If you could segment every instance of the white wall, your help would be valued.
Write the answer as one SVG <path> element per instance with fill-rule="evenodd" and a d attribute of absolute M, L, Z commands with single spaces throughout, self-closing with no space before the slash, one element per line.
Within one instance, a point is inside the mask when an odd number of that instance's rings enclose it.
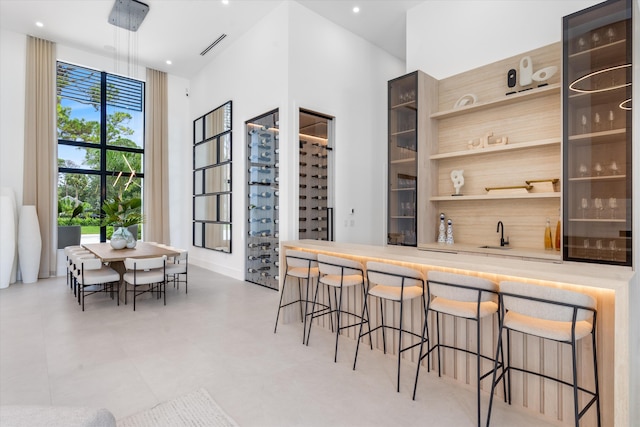
<path fill-rule="evenodd" d="M 440 79 L 559 41 L 562 37 L 562 17 L 601 2 L 603 0 L 557 0 L 551 1 L 529 0 L 508 1 L 496 0 L 429 0 L 410 9 L 407 15 L 407 72 L 419 69 L 436 78 Z"/>
<path fill-rule="evenodd" d="M 287 39 L 288 29 L 287 23 L 288 9 L 283 4 L 269 14 L 252 29 L 215 57 L 190 83 L 190 122 L 232 99 L 232 222 L 232 254 L 227 254 L 200 248 L 192 248 L 189 261 L 241 280 L 244 279 L 246 228 L 246 158 L 247 154 L 244 131 L 244 121 L 277 108 L 286 115 L 287 85 Z M 181 194 L 181 201 L 172 206 L 172 216 L 188 218 L 189 229 L 187 236 L 191 243 L 192 193 L 192 164 L 184 171 L 183 178 L 189 179 L 188 190 Z M 182 150 L 192 156 L 193 144 L 191 126 L 182 143 Z M 287 137 L 281 132 L 281 138 Z"/>
<path fill-rule="evenodd" d="M 22 205 L 24 147 L 24 117 L 26 50 L 26 35 L 0 29 L 0 165 L 0 187 L 6 186 L 13 189 L 16 197 L 17 206 Z"/>
<path fill-rule="evenodd" d="M 387 102 L 387 81 L 404 73 L 404 63 L 364 40 L 294 2 L 291 6 L 290 23 L 290 99 L 292 114 L 296 115 L 299 108 L 304 108 L 330 115 L 335 117 L 335 141 L 334 148 L 335 170 L 334 182 L 335 194 L 335 241 L 382 245 L 386 242 L 385 223 L 386 218 Z M 297 172 L 297 168 L 289 178 L 294 181 Z M 352 207 L 356 212 L 350 215 Z"/>
<path fill-rule="evenodd" d="M 404 64 L 376 47 L 294 2 L 285 2 L 260 22 L 257 26 L 218 55 L 190 84 L 191 121 L 230 99 L 233 103 L 233 229 L 232 255 L 192 247 L 190 261 L 238 279 L 244 279 L 246 228 L 246 155 L 244 121 L 276 108 L 280 108 L 280 193 L 280 215 L 281 221 L 280 238 L 284 240 L 297 238 L 297 114 L 300 107 L 336 116 L 336 236 L 339 241 L 384 244 L 386 135 L 386 81 L 403 73 Z M 354 227 L 343 227 L 349 207 L 356 208 Z M 190 211 L 182 216 L 191 216 L 191 190 L 179 206 Z M 191 139 L 185 141 L 184 150 L 191 150 Z"/>

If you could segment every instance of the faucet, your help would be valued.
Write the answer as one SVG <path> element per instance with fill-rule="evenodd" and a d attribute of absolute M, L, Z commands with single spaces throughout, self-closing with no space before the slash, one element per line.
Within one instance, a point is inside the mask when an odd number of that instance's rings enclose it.
<path fill-rule="evenodd" d="M 509 244 L 509 240 L 507 236 L 507 240 L 505 242 L 504 235 L 504 223 L 503 225 L 502 221 L 498 221 L 497 225 L 497 229 L 496 232 L 501 232 L 500 247 L 501 245 L 501 247 Z"/>

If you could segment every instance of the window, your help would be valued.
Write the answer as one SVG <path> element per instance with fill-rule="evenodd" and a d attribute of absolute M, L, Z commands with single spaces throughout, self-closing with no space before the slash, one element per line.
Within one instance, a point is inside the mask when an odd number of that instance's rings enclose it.
<path fill-rule="evenodd" d="M 120 193 L 125 197 L 142 197 L 144 146 L 144 82 L 62 62 L 57 62 L 57 75 L 58 193 L 59 214 L 58 224 L 68 223 L 69 213 L 60 207 L 83 203 L 83 213 L 73 220 L 73 224 L 82 224 L 82 242 L 105 241 L 112 230 L 100 226 L 101 207 L 104 200 Z"/>

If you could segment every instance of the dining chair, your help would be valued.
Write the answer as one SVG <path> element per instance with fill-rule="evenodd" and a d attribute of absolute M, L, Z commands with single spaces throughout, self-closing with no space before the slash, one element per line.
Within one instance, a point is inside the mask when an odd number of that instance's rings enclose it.
<path fill-rule="evenodd" d="M 168 257 L 165 269 L 168 281 L 173 283 L 174 287 L 179 289 L 179 283 L 184 283 L 185 293 L 188 293 L 188 251 L 183 249 L 176 248 L 169 246 L 163 246 L 178 252 L 178 255 Z M 181 281 L 180 276 L 184 276 Z"/>
<path fill-rule="evenodd" d="M 114 299 L 114 294 L 119 306 L 119 299 L 118 295 L 119 291 L 120 274 L 111 268 L 104 265 L 99 258 L 84 258 L 78 260 L 79 269 L 76 276 L 79 297 L 81 300 L 82 312 L 85 308 L 85 297 L 97 293 L 110 293 L 111 299 Z"/>
<path fill-rule="evenodd" d="M 133 309 L 135 312 L 136 306 L 136 297 L 146 293 L 156 293 L 158 300 L 162 294 L 164 297 L 164 305 L 166 305 L 166 278 L 165 267 L 167 257 L 164 255 L 160 257 L 146 258 L 125 258 L 124 263 L 126 270 L 123 276 L 123 282 L 125 285 L 125 304 L 127 304 L 127 293 L 133 292 Z M 129 291 L 129 284 L 134 288 Z"/>

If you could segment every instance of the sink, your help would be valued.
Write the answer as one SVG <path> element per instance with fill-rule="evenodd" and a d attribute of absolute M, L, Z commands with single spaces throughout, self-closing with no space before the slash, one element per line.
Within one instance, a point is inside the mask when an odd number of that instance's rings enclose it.
<path fill-rule="evenodd" d="M 478 248 L 487 249 L 492 249 L 505 250 L 509 250 L 512 248 L 505 246 L 499 246 L 483 245 L 485 246 L 481 246 Z"/>

